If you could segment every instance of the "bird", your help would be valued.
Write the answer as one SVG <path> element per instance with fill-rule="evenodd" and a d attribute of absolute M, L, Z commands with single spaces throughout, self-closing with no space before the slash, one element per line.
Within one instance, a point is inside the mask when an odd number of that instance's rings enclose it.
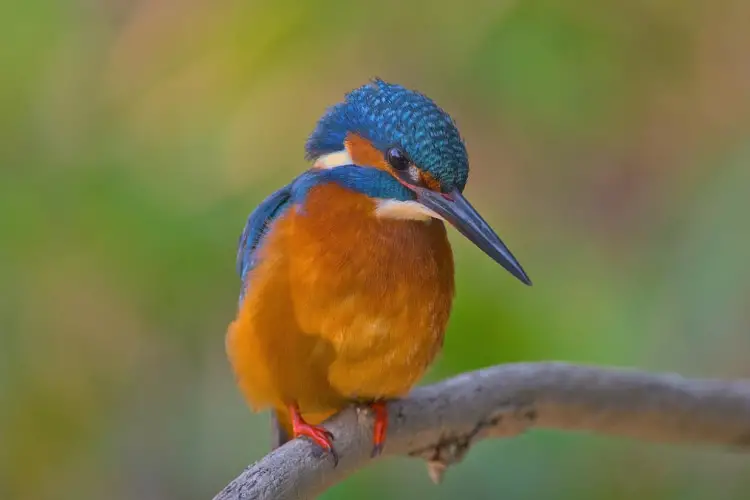
<path fill-rule="evenodd" d="M 345 94 L 344 99 L 325 111 L 304 145 L 309 168 L 261 202 L 249 216 L 239 239 L 236 261 L 241 283 L 238 310 L 225 335 L 226 353 L 243 397 L 254 411 L 270 410 L 276 427 L 275 447 L 291 439 L 306 437 L 338 461 L 333 444 L 334 436 L 321 425 L 325 420 L 351 404 L 370 406 L 374 416 L 372 456 L 380 454 L 386 441 L 388 422 L 387 401 L 405 396 L 420 379 L 442 348 L 455 292 L 453 255 L 446 228 L 446 221 L 523 284 L 531 285 L 531 280 L 506 245 L 462 194 L 468 180 L 469 162 L 465 143 L 452 117 L 425 94 L 376 78 Z"/>

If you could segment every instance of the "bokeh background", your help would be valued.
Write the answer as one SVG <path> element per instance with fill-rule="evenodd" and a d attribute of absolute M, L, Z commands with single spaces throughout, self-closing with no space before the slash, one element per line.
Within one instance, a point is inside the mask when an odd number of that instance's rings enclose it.
<path fill-rule="evenodd" d="M 264 454 L 269 443 L 267 415 L 251 415 L 236 389 L 223 352 L 223 334 L 235 311 L 239 283 L 234 270 L 235 245 L 247 215 L 264 196 L 306 168 L 302 145 L 322 111 L 374 75 L 422 90 L 453 114 L 466 138 L 472 167 L 467 193 L 513 249 L 535 281 L 534 288 L 523 287 L 454 232 L 459 291 L 444 351 L 426 381 L 497 363 L 551 359 L 682 372 L 691 376 L 750 377 L 750 4 L 745 0 L 625 0 L 527 0 L 338 2 L 191 0 L 16 0 L 0 5 L 0 499 L 208 499 L 246 465 Z M 329 491 L 324 499 L 355 498 L 736 499 L 750 498 L 750 461 L 744 456 L 713 449 L 656 445 L 576 434 L 536 431 L 515 439 L 482 443 L 437 486 L 431 484 L 421 462 L 403 459 L 384 460 Z"/>

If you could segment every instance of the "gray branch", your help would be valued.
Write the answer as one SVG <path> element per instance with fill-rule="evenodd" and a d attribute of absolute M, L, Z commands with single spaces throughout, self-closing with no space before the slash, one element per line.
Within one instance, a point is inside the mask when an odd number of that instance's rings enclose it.
<path fill-rule="evenodd" d="M 671 374 L 651 374 L 628 370 L 578 366 L 560 363 L 523 363 L 497 366 L 461 375 L 434 385 L 418 388 L 407 398 L 389 403 L 390 424 L 383 456 L 406 455 L 426 459 L 432 480 L 439 481 L 446 467 L 459 461 L 474 443 L 488 437 L 510 437 L 534 427 L 617 435 L 657 442 L 712 444 L 745 451 L 750 451 L 750 381 L 698 380 Z M 312 498 L 369 463 L 372 446 L 372 418 L 368 410 L 351 407 L 334 417 L 325 425 L 335 436 L 334 446 L 340 458 L 338 466 L 334 468 L 332 459 L 306 439 L 293 440 L 248 467 L 216 496 L 214 500 Z"/>

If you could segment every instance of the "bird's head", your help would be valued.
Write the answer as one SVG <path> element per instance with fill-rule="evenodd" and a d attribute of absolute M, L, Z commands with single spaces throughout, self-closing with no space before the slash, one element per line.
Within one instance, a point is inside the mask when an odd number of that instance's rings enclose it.
<path fill-rule="evenodd" d="M 420 93 L 377 79 L 348 93 L 344 101 L 330 108 L 322 118 L 306 144 L 307 157 L 314 161 L 317 168 L 334 168 L 354 165 L 368 170 L 368 175 L 359 175 L 360 182 L 352 185 L 378 200 L 377 214 L 382 217 L 429 220 L 435 218 L 447 221 L 492 258 L 525 284 L 532 284 L 521 266 L 506 246 L 462 194 L 468 177 L 469 163 L 465 145 L 452 118 L 429 98 Z"/>

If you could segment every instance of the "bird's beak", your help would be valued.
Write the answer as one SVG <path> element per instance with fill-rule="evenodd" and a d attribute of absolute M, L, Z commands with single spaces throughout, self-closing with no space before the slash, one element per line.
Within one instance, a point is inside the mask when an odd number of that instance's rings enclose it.
<path fill-rule="evenodd" d="M 417 201 L 449 222 L 461 233 L 514 276 L 526 285 L 531 285 L 531 281 L 519 263 L 506 246 L 488 224 L 463 196 L 457 188 L 447 193 L 443 193 L 419 186 L 411 186 L 417 196 Z"/>

